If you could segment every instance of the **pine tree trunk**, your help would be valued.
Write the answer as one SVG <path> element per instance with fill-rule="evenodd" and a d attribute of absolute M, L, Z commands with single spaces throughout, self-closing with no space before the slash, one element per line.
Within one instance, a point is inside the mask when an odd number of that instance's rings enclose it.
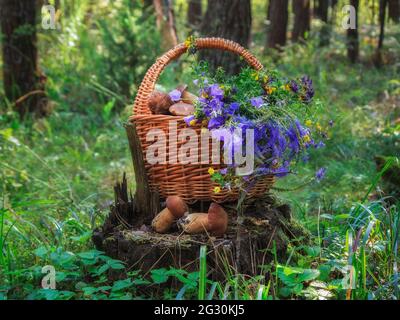
<path fill-rule="evenodd" d="M 318 11 L 319 17 L 323 22 L 328 23 L 328 14 L 329 4 L 329 0 L 319 0 L 318 3 Z"/>
<path fill-rule="evenodd" d="M 288 20 L 288 0 L 270 0 L 270 26 L 268 32 L 267 43 L 267 47 L 270 48 L 280 49 L 282 47 L 286 44 L 286 36 Z"/>
<path fill-rule="evenodd" d="M 381 50 L 383 46 L 384 36 L 385 29 L 386 11 L 388 0 L 380 0 L 379 7 L 379 15 L 380 31 L 378 45 L 378 50 Z"/>
<path fill-rule="evenodd" d="M 310 29 L 310 0 L 293 0 L 293 11 L 295 15 L 293 30 L 292 35 L 292 40 L 296 42 L 300 40 L 304 40 L 306 34 Z"/>
<path fill-rule="evenodd" d="M 232 40 L 240 44 L 245 47 L 248 47 L 250 39 L 251 25 L 252 18 L 250 0 L 208 0 L 207 10 L 203 19 L 200 32 L 202 36 L 213 37 L 220 37 Z M 214 70 L 220 66 L 229 74 L 233 74 L 238 73 L 242 65 L 239 57 L 231 53 L 224 52 L 213 50 L 205 50 L 200 52 L 200 57 L 209 63 L 211 69 Z"/>
<path fill-rule="evenodd" d="M 358 28 L 358 14 L 359 0 L 350 0 L 350 5 L 351 5 L 355 8 L 356 18 L 355 16 L 356 22 L 356 28 L 354 29 L 349 28 L 347 31 L 347 53 L 349 60 L 353 63 L 354 63 L 358 60 L 359 56 L 359 49 Z"/>
<path fill-rule="evenodd" d="M 189 27 L 193 30 L 197 30 L 199 27 L 201 23 L 202 19 L 202 4 L 201 0 L 190 0 L 188 4 L 187 19 L 187 23 Z"/>
<path fill-rule="evenodd" d="M 388 1 L 389 9 L 389 18 L 396 23 L 400 23 L 400 0 L 390 0 Z"/>
<path fill-rule="evenodd" d="M 37 9 L 35 0 L 26 0 L 22 1 L 8 0 L 0 0 L 0 11 L 1 29 L 3 36 L 3 78 L 5 95 L 10 102 L 14 104 L 16 109 L 22 117 L 29 112 L 34 113 L 38 116 L 44 116 L 48 114 L 47 99 L 44 92 L 45 76 L 40 73 L 38 66 L 38 54 L 36 44 L 37 39 L 35 26 L 36 24 L 36 11 Z"/>

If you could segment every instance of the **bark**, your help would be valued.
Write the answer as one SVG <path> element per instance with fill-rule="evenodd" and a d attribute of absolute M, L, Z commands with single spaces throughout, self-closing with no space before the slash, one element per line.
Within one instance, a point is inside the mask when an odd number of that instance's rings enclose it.
<path fill-rule="evenodd" d="M 380 0 L 379 7 L 379 15 L 380 31 L 378 45 L 378 50 L 381 50 L 383 46 L 384 36 L 385 30 L 386 10 L 387 5 L 388 1 L 386 0 Z"/>
<path fill-rule="evenodd" d="M 36 44 L 37 40 L 35 27 L 36 23 L 36 19 L 37 3 L 33 0 L 16 1 L 14 0 L 0 0 L 0 11 L 1 29 L 3 36 L 3 78 L 5 95 L 22 117 L 28 112 L 34 113 L 38 116 L 44 116 L 48 114 L 48 102 L 44 90 L 46 78 L 40 71 L 38 67 L 38 53 Z"/>
<path fill-rule="evenodd" d="M 240 44 L 245 47 L 249 45 L 251 30 L 251 20 L 252 22 L 250 0 L 208 0 L 207 10 L 203 19 L 200 31 L 202 36 L 213 37 L 220 37 L 232 40 Z M 238 56 L 231 53 L 223 52 L 215 50 L 205 50 L 200 53 L 200 58 L 208 62 L 212 71 L 220 66 L 229 74 L 234 74 L 239 72 L 242 65 Z"/>
<path fill-rule="evenodd" d="M 310 0 L 293 0 L 293 11 L 295 15 L 293 30 L 292 35 L 292 40 L 296 42 L 300 40 L 304 40 L 307 32 L 310 30 Z"/>
<path fill-rule="evenodd" d="M 199 27 L 202 21 L 202 4 L 201 0 L 190 0 L 188 4 L 187 19 L 187 23 L 189 27 L 193 30 L 197 30 Z"/>
<path fill-rule="evenodd" d="M 400 23 L 400 0 L 388 0 L 389 10 L 389 18 L 396 23 Z"/>
<path fill-rule="evenodd" d="M 378 44 L 375 55 L 373 59 L 374 63 L 377 67 L 381 67 L 383 63 L 382 52 L 383 44 L 384 40 L 385 26 L 386 14 L 386 10 L 388 2 L 388 0 L 380 0 L 379 3 L 379 17 L 380 31 Z"/>
<path fill-rule="evenodd" d="M 359 49 L 358 28 L 358 14 L 359 0 L 350 0 L 350 5 L 352 5 L 355 9 L 356 17 L 356 28 L 354 29 L 349 28 L 347 31 L 347 53 L 349 60 L 353 63 L 354 63 L 358 60 L 359 56 Z"/>
<path fill-rule="evenodd" d="M 135 174 L 136 190 L 135 194 L 137 213 L 136 222 L 141 223 L 147 219 L 145 218 L 153 218 L 159 211 L 159 196 L 157 192 L 151 191 L 146 173 L 143 153 L 139 138 L 137 134 L 136 127 L 134 124 L 127 124 L 125 127 L 129 143 Z"/>
<path fill-rule="evenodd" d="M 329 4 L 329 0 L 319 0 L 318 3 L 319 11 L 318 9 L 319 15 L 319 17 L 323 22 L 328 23 L 328 14 Z"/>
<path fill-rule="evenodd" d="M 174 46 L 178 45 L 178 39 L 175 22 L 175 16 L 173 8 L 173 4 L 172 0 L 165 0 L 167 1 L 159 0 L 153 0 L 153 3 L 156 15 L 156 21 L 158 29 L 161 31 L 163 42 L 163 46 L 165 49 L 169 49 Z"/>
<path fill-rule="evenodd" d="M 267 47 L 270 48 L 280 49 L 282 47 L 286 44 L 286 38 L 288 19 L 288 0 L 270 0 L 270 24 L 268 32 L 267 43 Z"/>

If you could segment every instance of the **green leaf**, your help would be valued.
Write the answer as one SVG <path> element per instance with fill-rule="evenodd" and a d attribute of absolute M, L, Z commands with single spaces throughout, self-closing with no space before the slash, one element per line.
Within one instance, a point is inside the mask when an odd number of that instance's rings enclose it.
<path fill-rule="evenodd" d="M 110 267 L 108 264 L 105 264 L 103 265 L 94 273 L 98 275 L 102 274 L 107 271 Z"/>
<path fill-rule="evenodd" d="M 312 257 L 318 257 L 320 255 L 321 251 L 321 250 L 320 246 L 305 246 L 304 249 L 309 256 Z"/>
<path fill-rule="evenodd" d="M 103 107 L 102 114 L 104 120 L 109 120 L 110 118 L 111 112 L 114 107 L 116 100 L 114 97 L 112 100 L 111 100 Z"/>
<path fill-rule="evenodd" d="M 113 283 L 112 290 L 113 292 L 122 290 L 130 287 L 134 285 L 129 277 L 128 279 L 122 280 L 117 281 Z"/>
<path fill-rule="evenodd" d="M 40 247 L 36 249 L 35 249 L 33 253 L 40 258 L 45 259 L 46 256 L 48 252 L 47 248 L 43 246 Z"/>
<path fill-rule="evenodd" d="M 165 268 L 160 268 L 162 269 L 155 269 L 151 271 L 151 277 L 154 283 L 159 284 L 164 283 L 168 280 L 169 276 L 169 274 Z"/>
<path fill-rule="evenodd" d="M 78 236 L 71 236 L 71 239 L 80 243 L 85 243 L 91 238 L 92 232 L 93 231 L 89 230 Z"/>

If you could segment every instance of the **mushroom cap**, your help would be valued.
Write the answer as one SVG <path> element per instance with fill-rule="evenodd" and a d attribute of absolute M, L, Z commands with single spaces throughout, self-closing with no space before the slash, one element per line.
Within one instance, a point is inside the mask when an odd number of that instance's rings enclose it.
<path fill-rule="evenodd" d="M 173 216 L 177 219 L 181 218 L 188 210 L 188 206 L 182 198 L 178 196 L 169 196 L 166 200 L 166 205 L 169 210 Z"/>
<path fill-rule="evenodd" d="M 149 99 L 148 105 L 153 114 L 170 114 L 169 111 L 169 107 L 174 104 L 173 103 L 173 102 L 168 94 L 160 91 L 153 91 L 150 96 Z"/>
<path fill-rule="evenodd" d="M 211 204 L 208 211 L 208 221 L 209 229 L 210 233 L 216 236 L 220 236 L 224 235 L 227 229 L 228 225 L 228 216 L 227 212 L 223 209 L 224 208 L 216 203 L 211 203 Z"/>
<path fill-rule="evenodd" d="M 182 102 L 178 102 L 174 104 L 169 108 L 169 112 L 173 115 L 178 116 L 187 116 L 192 115 L 195 113 L 195 109 L 194 105 L 188 103 Z"/>

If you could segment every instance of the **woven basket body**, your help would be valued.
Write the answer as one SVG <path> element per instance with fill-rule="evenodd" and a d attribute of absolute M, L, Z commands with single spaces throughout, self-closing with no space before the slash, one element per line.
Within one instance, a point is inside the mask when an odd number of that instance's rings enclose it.
<path fill-rule="evenodd" d="M 148 106 L 149 95 L 153 92 L 157 80 L 164 68 L 173 60 L 178 58 L 188 50 L 185 44 L 180 44 L 163 55 L 148 70 L 139 88 L 133 107 L 133 114 L 129 120 L 134 123 L 142 147 L 146 171 L 151 189 L 157 191 L 163 198 L 172 195 L 178 195 L 190 203 L 200 200 L 206 200 L 220 202 L 233 201 L 238 199 L 239 193 L 237 189 L 227 190 L 223 189 L 218 193 L 213 192 L 217 184 L 211 181 L 208 169 L 212 167 L 217 170 L 225 166 L 218 164 L 212 164 L 211 153 L 207 162 L 201 158 L 201 148 L 207 147 L 199 143 L 196 147 L 199 151 L 195 159 L 199 164 L 183 163 L 179 161 L 170 164 L 170 158 L 175 159 L 180 146 L 188 143 L 184 141 L 168 141 L 170 130 L 177 127 L 177 135 L 188 129 L 183 117 L 164 115 L 153 115 Z M 261 63 L 250 53 L 235 42 L 219 38 L 201 38 L 196 40 L 196 49 L 216 49 L 230 51 L 239 55 L 252 67 L 259 71 L 262 67 Z M 146 154 L 149 147 L 154 141 L 145 141 L 149 130 L 160 129 L 167 136 L 166 149 L 166 163 L 150 164 L 147 160 Z M 267 176 L 255 180 L 254 184 L 247 190 L 249 198 L 259 197 L 267 192 L 274 182 L 274 176 Z M 197 126 L 191 126 L 190 129 L 194 129 L 200 138 L 201 124 Z M 211 151 L 211 141 L 209 147 Z"/>

